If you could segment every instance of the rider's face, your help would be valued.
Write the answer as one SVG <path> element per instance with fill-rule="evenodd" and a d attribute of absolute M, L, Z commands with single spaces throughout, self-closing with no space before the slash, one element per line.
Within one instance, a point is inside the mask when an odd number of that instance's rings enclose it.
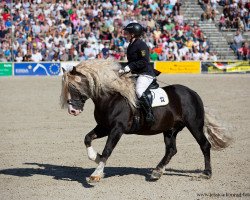
<path fill-rule="evenodd" d="M 124 31 L 124 36 L 128 42 L 129 41 L 132 39 L 132 33 L 131 35 L 128 31 Z"/>

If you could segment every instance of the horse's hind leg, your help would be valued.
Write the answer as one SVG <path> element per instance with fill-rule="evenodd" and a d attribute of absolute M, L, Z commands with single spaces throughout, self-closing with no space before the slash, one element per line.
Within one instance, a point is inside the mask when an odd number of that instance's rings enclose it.
<path fill-rule="evenodd" d="M 201 177 L 204 178 L 208 179 L 211 178 L 212 174 L 211 164 L 210 159 L 210 152 L 211 146 L 209 142 L 205 136 L 204 134 L 203 127 L 203 123 L 198 123 L 196 121 L 194 125 L 194 123 L 187 125 L 187 127 L 194 137 L 198 143 L 204 156 L 205 165 L 205 169 Z M 199 124 L 199 126 L 196 125 Z"/>
<path fill-rule="evenodd" d="M 151 175 L 150 180 L 158 180 L 161 176 L 163 173 L 165 169 L 165 167 L 170 161 L 173 156 L 177 153 L 176 143 L 176 139 L 177 133 L 183 128 L 177 128 L 179 129 L 169 130 L 168 130 L 163 133 L 164 137 L 165 147 L 165 154 L 163 158 L 154 170 L 153 170 Z"/>

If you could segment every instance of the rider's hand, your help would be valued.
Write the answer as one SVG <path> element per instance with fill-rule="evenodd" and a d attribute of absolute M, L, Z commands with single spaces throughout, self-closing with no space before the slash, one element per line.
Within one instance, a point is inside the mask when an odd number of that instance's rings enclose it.
<path fill-rule="evenodd" d="M 130 66 L 125 66 L 124 68 L 119 70 L 119 72 L 118 70 L 119 74 L 129 73 L 131 71 L 129 67 Z"/>

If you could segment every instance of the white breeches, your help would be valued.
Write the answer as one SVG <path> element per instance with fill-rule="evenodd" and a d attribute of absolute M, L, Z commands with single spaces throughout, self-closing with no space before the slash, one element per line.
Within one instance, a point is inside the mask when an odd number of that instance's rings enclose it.
<path fill-rule="evenodd" d="M 138 79 L 137 77 L 136 86 L 136 93 L 138 98 L 140 98 L 142 95 L 153 81 L 155 79 L 151 76 L 147 75 L 139 75 Z"/>

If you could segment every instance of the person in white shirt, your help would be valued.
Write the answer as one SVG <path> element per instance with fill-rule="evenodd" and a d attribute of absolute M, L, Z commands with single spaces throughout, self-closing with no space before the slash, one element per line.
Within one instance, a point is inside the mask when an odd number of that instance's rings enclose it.
<path fill-rule="evenodd" d="M 16 59 L 15 57 L 16 62 L 22 62 L 23 61 L 23 57 L 21 52 L 18 52 Z"/>
<path fill-rule="evenodd" d="M 179 55 L 181 58 L 186 55 L 187 52 L 189 52 L 189 48 L 185 45 L 187 44 L 183 44 L 182 48 L 179 49 L 179 54 L 181 55 Z"/>
<path fill-rule="evenodd" d="M 60 42 L 61 40 L 62 42 L 62 38 L 57 32 L 54 38 L 54 42 L 56 46 L 58 46 Z"/>
<path fill-rule="evenodd" d="M 94 43 L 92 42 L 96 43 L 97 42 L 97 38 L 95 36 L 93 32 L 90 32 L 90 34 L 88 38 L 88 40 L 90 43 Z"/>
<path fill-rule="evenodd" d="M 203 50 L 202 54 L 201 52 L 201 60 L 203 61 L 207 61 L 209 58 L 209 54 L 206 50 Z"/>
<path fill-rule="evenodd" d="M 217 56 L 215 52 L 211 52 L 209 58 L 209 60 L 216 61 L 218 60 Z"/>
<path fill-rule="evenodd" d="M 84 53 L 87 57 L 89 59 L 94 59 L 96 56 L 96 51 L 92 48 L 90 43 L 88 42 L 87 47 L 85 47 L 84 52 Z"/>
<path fill-rule="evenodd" d="M 32 52 L 31 60 L 34 62 L 38 62 L 42 61 L 42 56 L 40 52 L 39 53 L 37 49 L 34 49 L 33 54 Z"/>
<path fill-rule="evenodd" d="M 197 61 L 201 59 L 201 55 L 198 51 L 198 49 L 195 49 L 192 55 L 193 60 Z"/>
<path fill-rule="evenodd" d="M 72 44 L 70 40 L 71 39 L 67 39 L 65 46 L 66 50 L 67 50 L 71 49 L 72 45 Z"/>

